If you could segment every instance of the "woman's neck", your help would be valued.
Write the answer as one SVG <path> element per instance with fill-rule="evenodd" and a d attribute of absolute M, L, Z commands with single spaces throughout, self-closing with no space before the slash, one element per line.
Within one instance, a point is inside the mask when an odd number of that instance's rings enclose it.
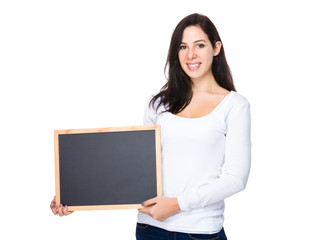
<path fill-rule="evenodd" d="M 192 89 L 193 93 L 202 92 L 211 92 L 211 93 L 219 91 L 220 87 L 221 88 L 216 81 L 212 73 L 207 76 L 200 78 L 191 79 L 191 80 L 193 83 Z"/>

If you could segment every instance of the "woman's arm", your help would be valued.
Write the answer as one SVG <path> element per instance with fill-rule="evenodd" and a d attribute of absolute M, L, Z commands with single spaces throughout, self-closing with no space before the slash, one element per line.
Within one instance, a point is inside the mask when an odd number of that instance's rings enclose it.
<path fill-rule="evenodd" d="M 181 209 L 187 211 L 196 208 L 200 208 L 221 201 L 234 194 L 243 190 L 246 186 L 251 164 L 251 151 L 250 128 L 250 105 L 248 101 L 246 101 L 230 110 L 226 119 L 227 130 L 225 146 L 224 165 L 224 172 L 216 179 L 212 179 L 204 184 L 188 189 L 177 198 Z"/>

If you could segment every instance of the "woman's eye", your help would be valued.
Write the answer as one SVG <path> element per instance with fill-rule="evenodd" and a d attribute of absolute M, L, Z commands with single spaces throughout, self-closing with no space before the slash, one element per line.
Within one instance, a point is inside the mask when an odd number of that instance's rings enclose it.
<path fill-rule="evenodd" d="M 183 50 L 187 48 L 185 47 L 187 46 L 181 45 L 179 49 L 179 50 Z"/>
<path fill-rule="evenodd" d="M 198 48 L 202 48 L 206 46 L 203 44 L 198 44 L 197 46 Z"/>

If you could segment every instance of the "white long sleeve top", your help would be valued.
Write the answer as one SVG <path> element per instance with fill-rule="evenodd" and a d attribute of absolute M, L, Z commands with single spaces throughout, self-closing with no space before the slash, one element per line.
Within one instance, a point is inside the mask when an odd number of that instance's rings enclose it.
<path fill-rule="evenodd" d="M 160 113 L 167 109 L 161 105 L 157 114 L 154 108 L 147 106 L 153 95 L 149 98 L 145 107 L 144 120 L 144 125 L 154 125 L 159 124 L 161 129 L 162 173 L 163 195 L 167 197 L 177 197 L 181 211 L 162 222 L 157 221 L 146 214 L 138 213 L 138 222 L 151 225 L 171 231 L 194 233 L 212 234 L 220 231 L 223 225 L 224 199 L 244 189 L 246 185 L 250 169 L 251 153 L 250 126 L 250 105 L 247 98 L 232 90 L 217 106 L 210 114 L 197 118 L 186 118 L 175 115 L 169 112 Z M 155 107 L 159 104 L 157 99 Z"/>

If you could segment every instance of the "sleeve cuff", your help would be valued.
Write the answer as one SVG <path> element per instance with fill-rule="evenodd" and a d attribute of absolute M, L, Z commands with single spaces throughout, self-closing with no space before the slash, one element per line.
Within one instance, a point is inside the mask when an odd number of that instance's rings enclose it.
<path fill-rule="evenodd" d="M 187 208 L 184 198 L 182 196 L 178 196 L 177 199 L 179 205 L 180 211 L 186 211 L 187 209 Z"/>

